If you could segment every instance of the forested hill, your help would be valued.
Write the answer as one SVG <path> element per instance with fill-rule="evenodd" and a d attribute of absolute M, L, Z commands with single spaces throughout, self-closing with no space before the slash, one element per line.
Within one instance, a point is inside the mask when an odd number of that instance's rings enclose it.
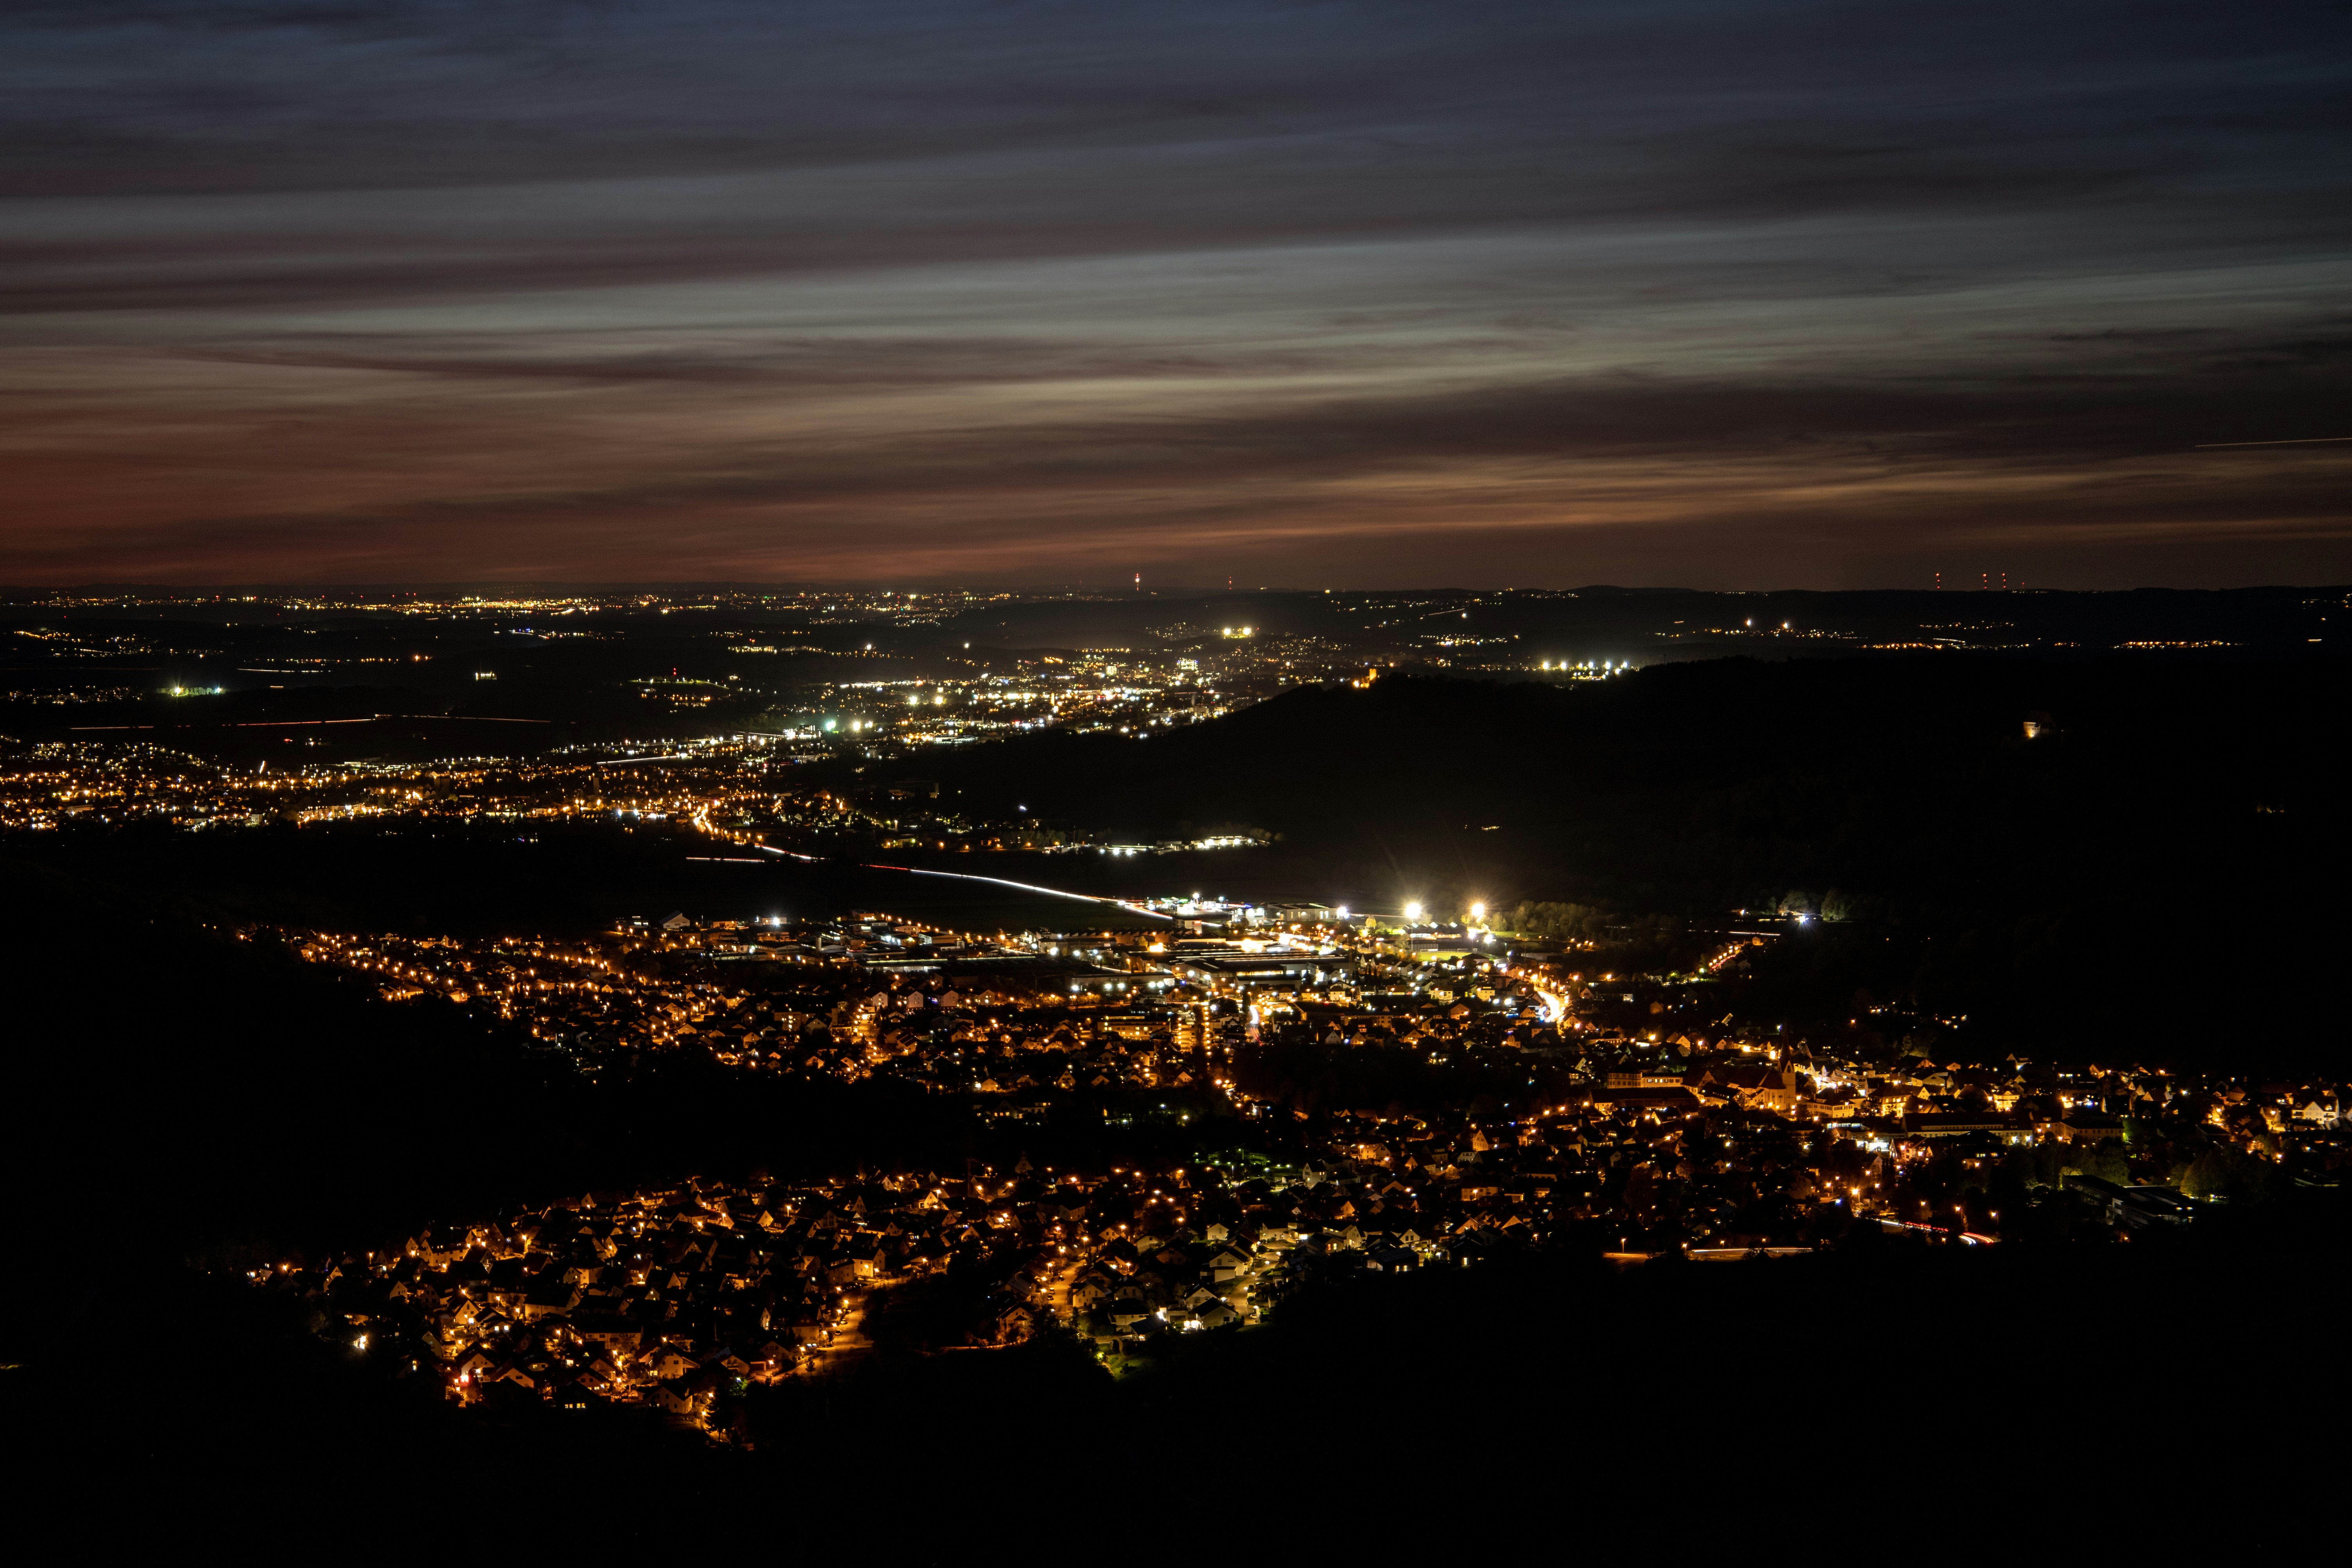
<path fill-rule="evenodd" d="M 0 858 L 0 945 L 12 991 L 5 1131 L 8 1174 L 26 1191 L 63 1183 L 76 1203 L 106 1222 L 66 1226 L 59 1244 L 132 1272 L 190 1257 L 218 1262 L 310 1247 L 388 1244 L 426 1224 L 484 1216 L 501 1205 L 707 1172 L 827 1170 L 863 1160 L 939 1159 L 966 1133 L 968 1118 L 903 1086 L 742 1078 L 692 1052 L 662 1058 L 610 1083 L 591 1084 L 530 1048 L 527 1035 L 484 1005 L 383 1002 L 362 979 L 302 962 L 267 940 L 243 940 L 184 900 Z M 13 1263 L 39 1268 L 48 1254 L 26 1252 Z"/>
<path fill-rule="evenodd" d="M 939 764 L 944 797 L 971 811 L 1030 814 L 1146 839 L 1249 825 L 1280 836 L 1251 879 L 1393 908 L 1412 898 L 1444 910 L 1476 899 L 1503 909 L 1522 899 L 1596 902 L 1632 916 L 1703 918 L 1797 896 L 1888 929 L 1942 936 L 1941 972 L 1967 971 L 1948 1002 L 2005 988 L 2041 1029 L 2152 1033 L 2177 1045 L 2209 1030 L 2326 1029 L 2329 1005 L 2301 977 L 2332 967 L 2348 837 L 2338 810 L 2352 683 L 2343 662 L 2153 654 L 2073 659 L 1978 655 L 1767 663 L 1741 660 L 1663 666 L 1602 682 L 1563 687 L 1401 679 L 1294 692 L 1217 722 L 1151 737 L 1049 734 L 957 754 Z"/>
<path fill-rule="evenodd" d="M 1054 733 L 958 753 L 938 765 L 967 809 L 1030 813 L 1151 837 L 1244 823 L 1280 833 L 1290 849 L 1365 868 L 1369 894 L 1497 876 L 1512 885 L 1489 893 L 1739 903 L 1833 885 L 1909 907 L 2084 871 L 2103 858 L 2126 875 L 2150 860 L 2166 881 L 2218 871 L 2284 846 L 2304 856 L 2343 842 L 2325 806 L 2344 747 L 2351 684 L 2341 663 L 2120 659 L 2080 662 L 1959 656 L 1915 659 L 1670 664 L 1601 683 L 1559 687 L 1389 678 L 1365 689 L 1315 688 L 1289 694 L 1215 723 L 1136 740 Z M 2038 715 L 2046 732 L 2029 743 L 2023 725 Z"/>

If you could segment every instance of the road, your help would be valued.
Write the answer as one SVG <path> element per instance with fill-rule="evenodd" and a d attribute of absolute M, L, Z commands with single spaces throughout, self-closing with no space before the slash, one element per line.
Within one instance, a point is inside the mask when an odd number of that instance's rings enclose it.
<path fill-rule="evenodd" d="M 845 1319 L 806 1369 L 809 1374 L 821 1375 L 844 1370 L 873 1351 L 875 1347 L 864 1331 L 863 1323 L 866 1313 L 866 1298 L 861 1295 L 854 1300 Z"/>

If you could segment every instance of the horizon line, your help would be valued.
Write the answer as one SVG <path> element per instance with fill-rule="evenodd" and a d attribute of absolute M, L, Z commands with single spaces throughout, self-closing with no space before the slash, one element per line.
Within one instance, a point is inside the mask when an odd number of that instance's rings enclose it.
<path fill-rule="evenodd" d="M 0 583 L 0 607 L 12 605 L 16 595 L 92 595 L 122 597 L 154 595 L 221 599 L 232 594 L 274 598 L 343 594 L 392 594 L 482 596 L 493 592 L 676 595 L 727 593 L 781 595 L 841 594 L 920 596 L 959 595 L 1043 599 L 1083 597 L 1102 602 L 1144 604 L 1154 598 L 1237 598 L 1260 594 L 1305 596 L 1411 594 L 1566 595 L 1593 594 L 1722 596 L 2006 594 L 2087 595 L 2139 593 L 2215 594 L 2352 590 L 2352 583 L 2268 583 L 2214 587 L 2181 587 L 2154 584 L 2106 588 L 2034 587 L 2019 583 L 1992 586 L 1943 585 L 1843 587 L 1698 588 L 1674 584 L 1585 584 L 1567 585 L 1261 586 L 1248 589 L 1179 584 L 1139 592 L 1098 589 L 1091 584 L 941 584 L 905 588 L 856 583 L 771 582 L 719 579 L 569 581 L 551 579 L 356 581 L 328 583 L 106 581 L 48 584 Z"/>

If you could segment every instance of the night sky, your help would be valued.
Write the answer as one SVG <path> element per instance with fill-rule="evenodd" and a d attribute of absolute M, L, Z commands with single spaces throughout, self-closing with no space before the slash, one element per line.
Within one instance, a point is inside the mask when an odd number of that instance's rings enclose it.
<path fill-rule="evenodd" d="M 79 3 L 7 6 L 0 51 L 0 582 L 705 581 L 1223 585 L 1904 586 L 1992 569 L 2051 587 L 2352 580 L 2352 445 L 2199 447 L 2352 437 L 2352 6 L 2286 4 L 1323 4 L 340 3 Z"/>

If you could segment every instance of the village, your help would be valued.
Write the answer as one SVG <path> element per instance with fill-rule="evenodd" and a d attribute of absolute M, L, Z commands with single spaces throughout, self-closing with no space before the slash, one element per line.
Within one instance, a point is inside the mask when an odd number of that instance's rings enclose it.
<path fill-rule="evenodd" d="M 1139 942 L 1129 933 L 981 940 L 875 918 L 797 932 L 790 961 L 719 962 L 748 932 L 681 917 L 616 936 L 614 950 L 508 943 L 494 972 L 456 942 L 404 948 L 301 937 L 304 956 L 373 972 L 391 991 L 475 988 L 543 1040 L 578 1027 L 582 997 L 631 999 L 639 1052 L 701 1052 L 739 1071 L 905 1079 L 967 1100 L 1005 1159 L 803 1182 L 695 1180 L 650 1190 L 574 1194 L 329 1258 L 289 1258 L 249 1271 L 257 1286 L 310 1299 L 326 1334 L 398 1377 L 433 1379 L 453 1401 L 639 1406 L 725 1441 L 741 1441 L 747 1389 L 839 1371 L 873 1353 L 983 1353 L 1048 1335 L 1072 1335 L 1113 1371 L 1150 1364 L 1165 1337 L 1246 1331 L 1295 1290 L 1479 1265 L 1528 1248 L 1580 1249 L 1620 1268 L 1787 1257 L 1863 1246 L 2144 1245 L 2292 1186 L 2336 1185 L 2348 1162 L 2339 1085 L 2200 1081 L 2133 1065 L 1937 1062 L 1918 1037 L 1862 1027 L 1843 1044 L 1737 1021 L 1738 973 L 1752 936 L 1685 974 L 1593 973 L 1573 943 L 1517 945 L 1470 927 L 1323 925 Z M 1197 1148 L 1099 1167 L 1055 1167 L 1016 1147 L 1080 1119 L 1127 1118 L 1156 1098 L 1201 1118 Z M 629 979 L 633 952 L 697 953 L 663 989 Z"/>

